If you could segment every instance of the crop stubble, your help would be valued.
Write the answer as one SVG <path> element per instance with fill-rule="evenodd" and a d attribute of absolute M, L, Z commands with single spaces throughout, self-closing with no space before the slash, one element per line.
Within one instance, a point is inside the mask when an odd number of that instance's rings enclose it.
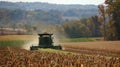
<path fill-rule="evenodd" d="M 58 51 L 56 52 L 49 52 L 49 50 L 47 51 L 36 50 L 34 51 L 30 51 L 18 48 L 6 47 L 0 47 L 0 67 L 83 67 L 81 66 L 86 67 L 119 67 L 120 65 L 120 57 L 111 57 L 107 58 L 103 56 L 93 55 L 76 54 L 68 53 L 70 52 L 64 53 Z"/>

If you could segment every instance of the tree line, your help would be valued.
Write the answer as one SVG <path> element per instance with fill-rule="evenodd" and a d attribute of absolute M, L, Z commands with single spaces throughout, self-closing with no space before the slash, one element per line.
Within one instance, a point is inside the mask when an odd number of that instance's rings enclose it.
<path fill-rule="evenodd" d="M 83 18 L 79 20 L 75 20 L 67 22 L 65 22 L 61 25 L 56 25 L 56 29 L 59 31 L 57 32 L 67 35 L 67 37 L 73 38 L 86 37 L 101 37 L 102 35 L 102 29 L 101 24 L 102 26 L 101 22 L 98 21 L 98 16 L 93 16 L 89 18 Z"/>

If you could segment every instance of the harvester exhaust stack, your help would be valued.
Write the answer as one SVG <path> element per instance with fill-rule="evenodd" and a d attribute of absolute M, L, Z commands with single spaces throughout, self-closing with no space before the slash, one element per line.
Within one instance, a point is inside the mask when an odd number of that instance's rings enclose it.
<path fill-rule="evenodd" d="M 42 34 L 38 34 L 39 36 L 39 45 L 37 46 L 32 46 L 31 45 L 30 50 L 37 50 L 41 48 L 46 48 L 57 49 L 61 49 L 63 48 L 59 45 L 60 46 L 55 46 L 53 45 L 53 41 L 52 36 L 53 34 L 44 33 Z"/>

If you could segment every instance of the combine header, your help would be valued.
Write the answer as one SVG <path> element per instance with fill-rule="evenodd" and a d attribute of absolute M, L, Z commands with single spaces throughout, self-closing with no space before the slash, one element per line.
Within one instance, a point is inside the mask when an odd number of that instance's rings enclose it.
<path fill-rule="evenodd" d="M 38 34 L 39 36 L 39 45 L 37 46 L 32 46 L 31 45 L 30 50 L 37 50 L 41 48 L 46 48 L 57 49 L 61 49 L 63 48 L 59 45 L 60 46 L 55 46 L 53 45 L 53 41 L 52 36 L 53 34 L 44 33 L 42 34 Z"/>

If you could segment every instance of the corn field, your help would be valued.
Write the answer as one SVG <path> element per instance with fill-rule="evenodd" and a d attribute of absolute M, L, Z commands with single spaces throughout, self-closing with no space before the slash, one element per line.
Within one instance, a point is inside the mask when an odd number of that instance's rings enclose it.
<path fill-rule="evenodd" d="M 23 49 L 11 47 L 0 47 L 0 67 L 120 67 L 120 57 L 108 57 L 97 55 L 88 55 L 80 54 L 76 54 L 69 52 L 65 52 L 65 54 L 63 50 L 63 52 L 59 51 L 61 52 L 57 51 L 52 51 L 54 52 L 47 50 L 49 51 L 44 51 L 40 50 L 30 51 Z"/>

